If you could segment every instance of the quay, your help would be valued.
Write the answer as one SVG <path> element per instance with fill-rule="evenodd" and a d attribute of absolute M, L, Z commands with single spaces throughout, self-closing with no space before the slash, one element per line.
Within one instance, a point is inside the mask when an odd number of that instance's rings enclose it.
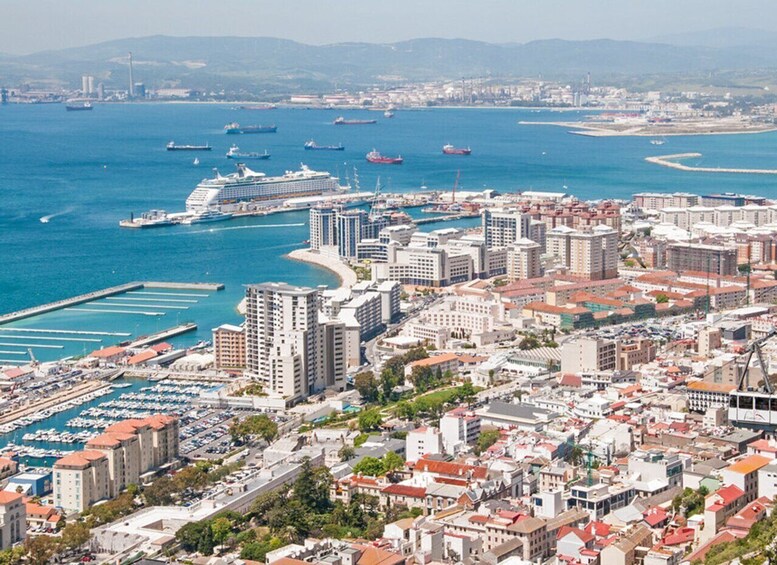
<path fill-rule="evenodd" d="M 47 398 L 24 406 L 3 414 L 0 418 L 0 425 L 9 423 L 34 413 L 40 412 L 53 406 L 61 404 L 79 397 L 91 392 L 103 389 L 110 386 L 107 382 L 100 380 L 93 380 L 87 382 L 81 383 L 68 390 L 57 392 L 56 396 Z"/>
<path fill-rule="evenodd" d="M 648 162 L 679 170 L 695 172 L 729 173 L 746 174 L 767 174 L 772 175 L 777 174 L 777 169 L 751 169 L 729 168 L 699 167 L 695 167 L 676 162 L 676 160 L 701 157 L 702 153 L 683 153 L 669 155 L 650 157 L 644 158 Z"/>
<path fill-rule="evenodd" d="M 192 322 L 193 323 L 187 323 L 147 336 L 142 337 L 135 341 L 129 344 L 129 348 L 142 347 L 166 340 L 167 339 L 193 331 L 197 329 L 197 324 Z"/>
<path fill-rule="evenodd" d="M 451 221 L 466 218 L 474 217 L 478 217 L 480 215 L 474 215 L 468 212 L 464 213 L 453 213 L 435 217 L 427 218 L 423 218 L 413 219 L 413 223 L 420 225 L 432 223 Z"/>
<path fill-rule="evenodd" d="M 6 314 L 0 316 L 0 325 L 24 319 L 73 306 L 116 295 L 146 289 L 173 289 L 208 291 L 219 291 L 224 289 L 224 283 L 186 283 L 164 282 L 132 282 L 121 285 L 115 286 L 38 306 L 31 307 Z M 146 312 L 145 315 L 158 315 L 158 313 Z M 77 333 L 60 331 L 59 333 Z M 12 331 L 21 331 L 16 328 Z"/>

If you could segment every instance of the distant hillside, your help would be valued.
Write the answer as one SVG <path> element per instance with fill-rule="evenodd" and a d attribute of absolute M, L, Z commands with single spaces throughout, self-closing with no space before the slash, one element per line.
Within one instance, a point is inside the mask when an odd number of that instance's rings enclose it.
<path fill-rule="evenodd" d="M 542 75 L 547 78 L 579 78 L 590 70 L 597 78 L 653 74 L 701 72 L 724 69 L 777 68 L 777 51 L 701 46 L 603 40 L 582 41 L 544 40 L 521 44 L 493 44 L 475 41 L 426 38 L 390 44 L 349 43 L 313 46 L 276 38 L 208 37 L 178 37 L 153 36 L 117 40 L 84 47 L 42 52 L 30 55 L 0 57 L 0 83 L 11 85 L 27 80 L 55 79 L 71 87 L 78 87 L 82 74 L 90 74 L 110 87 L 124 86 L 127 81 L 127 52 L 133 51 L 135 78 L 151 87 L 176 86 L 207 90 L 277 92 L 331 90 L 334 86 L 347 87 L 390 84 L 414 81 L 490 76 L 513 77 Z"/>
<path fill-rule="evenodd" d="M 679 46 L 701 46 L 719 49 L 728 49 L 746 47 L 754 47 L 766 50 L 777 48 L 777 33 L 768 30 L 734 27 L 720 28 L 695 32 L 667 35 L 650 38 L 648 42 L 668 44 Z"/>

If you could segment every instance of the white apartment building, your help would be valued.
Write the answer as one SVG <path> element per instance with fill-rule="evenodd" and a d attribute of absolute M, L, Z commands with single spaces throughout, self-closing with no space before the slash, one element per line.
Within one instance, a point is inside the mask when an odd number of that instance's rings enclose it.
<path fill-rule="evenodd" d="M 518 210 L 485 208 L 481 216 L 485 243 L 488 248 L 495 248 L 508 247 L 519 240 L 530 237 L 530 231 L 531 215 Z"/>
<path fill-rule="evenodd" d="M 94 450 L 86 450 L 72 453 L 58 460 L 54 466 L 54 505 L 73 512 L 81 512 L 95 503 L 102 500 L 108 500 L 111 496 L 111 486 L 108 457 L 102 452 Z"/>
<path fill-rule="evenodd" d="M 406 461 L 413 462 L 420 460 L 424 455 L 431 455 L 443 453 L 443 446 L 442 435 L 439 430 L 433 427 L 422 427 L 407 433 L 406 439 Z"/>
<path fill-rule="evenodd" d="M 318 206 L 310 209 L 310 249 L 319 250 L 323 247 L 333 246 L 337 245 L 337 225 L 336 221 L 337 209 L 331 206 Z"/>
<path fill-rule="evenodd" d="M 597 225 L 589 232 L 583 232 L 562 226 L 549 230 L 546 237 L 546 253 L 554 257 L 560 266 L 565 267 L 570 275 L 589 280 L 600 280 L 618 277 L 618 233 L 610 227 L 603 225 Z"/>
<path fill-rule="evenodd" d="M 480 417 L 476 414 L 463 408 L 457 408 L 445 414 L 440 420 L 440 429 L 444 451 L 449 454 L 454 454 L 459 451 L 462 447 L 474 444 L 480 435 L 481 425 Z"/>

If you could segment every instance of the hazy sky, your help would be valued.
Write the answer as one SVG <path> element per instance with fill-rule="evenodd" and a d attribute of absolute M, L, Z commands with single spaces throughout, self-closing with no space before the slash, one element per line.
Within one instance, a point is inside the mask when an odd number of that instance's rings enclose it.
<path fill-rule="evenodd" d="M 520 42 L 548 38 L 579 39 L 607 38 L 620 39 L 643 39 L 665 34 L 733 26 L 777 29 L 777 0 L 291 0 L 270 2 L 262 0 L 0 0 L 0 52 L 22 53 L 84 45 L 112 39 L 150 35 L 275 36 L 315 44 L 351 41 L 390 42 L 419 37 L 465 38 L 497 42 Z"/>

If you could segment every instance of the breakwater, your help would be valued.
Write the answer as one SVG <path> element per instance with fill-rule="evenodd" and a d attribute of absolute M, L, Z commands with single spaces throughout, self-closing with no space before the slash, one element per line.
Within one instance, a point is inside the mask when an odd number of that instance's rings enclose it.
<path fill-rule="evenodd" d="M 702 157 L 702 153 L 680 153 L 670 155 L 647 157 L 645 161 L 655 164 L 679 170 L 694 172 L 728 173 L 743 174 L 758 174 L 777 175 L 777 169 L 757 169 L 735 168 L 707 167 L 698 167 L 686 165 L 676 161 L 683 159 L 696 158 Z"/>

